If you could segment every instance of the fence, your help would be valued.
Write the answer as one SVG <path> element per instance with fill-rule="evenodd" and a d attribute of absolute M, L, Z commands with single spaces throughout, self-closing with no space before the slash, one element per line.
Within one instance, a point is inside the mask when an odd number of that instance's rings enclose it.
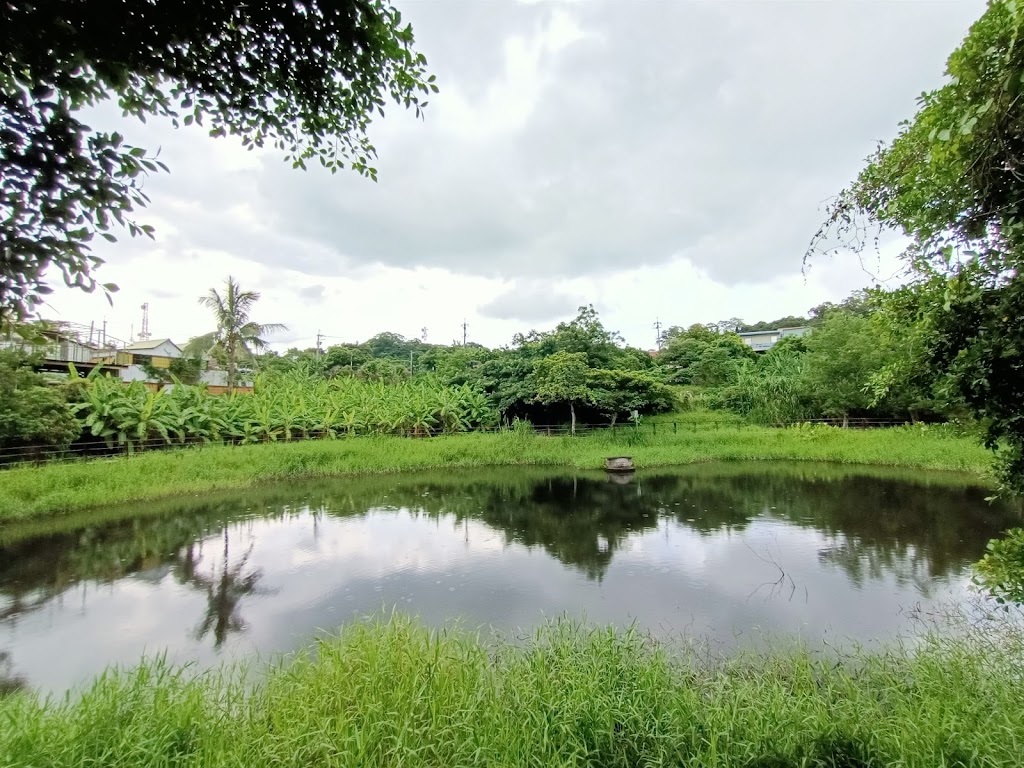
<path fill-rule="evenodd" d="M 418 434 L 383 433 L 379 434 L 346 434 L 302 433 L 277 437 L 262 436 L 258 439 L 245 441 L 241 438 L 210 440 L 196 437 L 169 441 L 161 437 L 133 440 L 131 445 L 112 443 L 93 438 L 77 441 L 64 450 L 59 446 L 39 446 L 0 448 L 0 469 L 29 464 L 34 465 L 90 459 L 116 458 L 160 450 L 172 450 L 184 448 L 199 449 L 209 446 L 237 446 L 247 444 L 283 443 L 327 439 L 357 439 L 374 436 L 390 436 L 414 439 L 426 439 L 451 434 L 437 430 Z M 614 436 L 638 433 L 656 436 L 730 427 L 749 426 L 734 418 L 692 420 L 648 420 L 636 425 L 628 422 L 613 424 L 576 424 L 575 435 L 580 437 L 597 433 L 610 433 Z M 910 425 L 906 420 L 847 419 L 846 427 L 857 429 L 875 429 Z M 573 432 L 569 424 L 537 425 L 524 422 L 536 434 L 542 436 L 568 436 Z M 842 427 L 842 419 L 813 419 L 794 422 L 782 422 L 772 426 L 782 428 L 811 424 Z M 511 433 L 513 428 L 502 426 L 496 428 L 471 430 L 475 433 Z"/>

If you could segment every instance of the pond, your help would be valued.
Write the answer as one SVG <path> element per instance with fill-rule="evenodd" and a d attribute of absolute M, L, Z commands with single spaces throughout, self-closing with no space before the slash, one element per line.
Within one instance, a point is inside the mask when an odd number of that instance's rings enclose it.
<path fill-rule="evenodd" d="M 515 635 L 560 614 L 619 625 L 633 623 L 660 636 L 695 636 L 731 647 L 767 635 L 871 643 L 907 629 L 910 613 L 968 598 L 971 564 L 983 554 L 986 542 L 1016 521 L 1010 509 L 984 501 L 986 491 L 957 476 L 832 467 L 759 463 L 704 465 L 621 477 L 521 469 L 365 477 L 272 486 L 240 493 L 168 500 L 133 509 L 104 510 L 45 526 L 0 529 L 0 690 L 23 686 L 60 691 L 84 682 L 111 664 L 135 664 L 143 654 L 166 653 L 171 660 L 205 663 L 288 652 L 357 616 L 399 609 L 430 624 L 492 627 Z"/>

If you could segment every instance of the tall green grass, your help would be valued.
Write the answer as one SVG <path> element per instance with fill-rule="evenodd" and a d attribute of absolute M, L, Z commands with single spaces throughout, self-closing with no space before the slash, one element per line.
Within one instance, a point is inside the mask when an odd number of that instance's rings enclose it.
<path fill-rule="evenodd" d="M 407 619 L 396 618 L 384 623 L 353 624 L 312 651 L 264 670 L 249 670 L 248 679 L 232 668 L 197 674 L 156 661 L 102 676 L 80 696 L 42 701 L 23 693 L 0 701 L 0 766 L 205 766 L 363 766 L 593 766 L 603 768 L 650 766 L 760 767 L 805 766 L 861 767 L 1018 766 L 1024 751 L 1024 710 L 1019 703 L 1024 667 L 1019 630 L 1005 643 L 931 639 L 912 650 L 897 647 L 885 653 L 841 658 L 802 650 L 716 661 L 654 644 L 638 633 L 588 629 L 565 621 L 547 626 L 526 643 L 495 643 L 458 630 L 434 633 Z"/>
<path fill-rule="evenodd" d="M 606 456 L 632 454 L 639 469 L 718 460 L 798 460 L 959 471 L 982 475 L 990 464 L 990 455 L 979 444 L 940 428 L 912 427 L 877 430 L 847 430 L 823 426 L 778 429 L 727 425 L 720 427 L 673 432 L 669 427 L 636 431 L 629 427 L 580 437 L 545 437 L 521 431 L 495 434 L 474 433 L 417 440 L 393 437 L 373 437 L 234 447 L 224 446 L 191 447 L 108 459 L 18 468 L 0 472 L 0 521 L 20 520 L 121 503 L 247 487 L 278 480 L 436 468 L 536 465 L 584 469 L 601 469 Z"/>

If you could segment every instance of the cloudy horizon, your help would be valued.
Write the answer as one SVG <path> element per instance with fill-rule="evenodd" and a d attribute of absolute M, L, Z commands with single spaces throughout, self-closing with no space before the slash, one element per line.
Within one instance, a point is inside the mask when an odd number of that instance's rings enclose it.
<path fill-rule="evenodd" d="M 132 143 L 159 153 L 171 171 L 146 180 L 151 205 L 136 217 L 156 227 L 156 241 L 127 238 L 95 246 L 106 262 L 96 277 L 121 286 L 113 301 L 57 286 L 42 315 L 85 324 L 107 321 L 109 334 L 122 338 L 140 330 L 142 302 L 149 302 L 151 335 L 179 341 L 210 330 L 211 320 L 195 299 L 229 275 L 263 295 L 253 317 L 290 328 L 272 339 L 276 349 L 313 347 L 318 330 L 330 345 L 390 331 L 439 343 L 461 340 L 464 320 L 470 340 L 492 346 L 507 344 L 515 333 L 551 327 L 592 303 L 605 324 L 637 347 L 653 347 L 656 320 L 667 326 L 740 317 L 749 323 L 799 313 L 877 281 L 892 285 L 899 279 L 896 240 L 865 265 L 853 256 L 817 259 L 803 272 L 803 253 L 823 218 L 822 206 L 855 176 L 869 153 L 915 111 L 917 95 L 940 84 L 946 59 L 984 8 L 984 2 L 737 2 L 721 3 L 480 0 L 394 0 L 412 27 L 440 87 L 422 121 L 394 106 L 369 132 L 379 152 L 377 184 L 350 172 L 296 171 L 272 150 L 245 151 L 235 139 L 211 139 L 200 129 L 124 120 L 109 103 L 85 120 L 96 129 L 118 129 Z"/>

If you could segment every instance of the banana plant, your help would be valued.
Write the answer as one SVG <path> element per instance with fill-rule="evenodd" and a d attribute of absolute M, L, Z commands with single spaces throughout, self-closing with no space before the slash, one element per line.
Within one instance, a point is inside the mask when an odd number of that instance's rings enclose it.
<path fill-rule="evenodd" d="M 155 439 L 174 444 L 228 440 L 245 443 L 345 435 L 374 434 L 429 435 L 437 431 L 458 432 L 492 424 L 496 416 L 485 395 L 469 386 L 450 387 L 430 378 L 393 384 L 366 382 L 351 378 L 324 380 L 301 371 L 287 375 L 258 375 L 252 394 L 211 395 L 204 386 L 176 385 L 153 393 L 140 382 L 127 383 L 94 373 L 85 379 L 77 402 L 71 405 L 87 433 L 133 451 Z"/>

